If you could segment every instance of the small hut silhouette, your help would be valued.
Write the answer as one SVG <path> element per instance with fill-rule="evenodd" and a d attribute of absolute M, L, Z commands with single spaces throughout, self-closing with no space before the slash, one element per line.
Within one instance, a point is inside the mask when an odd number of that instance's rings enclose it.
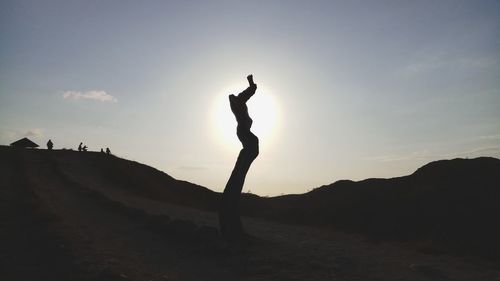
<path fill-rule="evenodd" d="M 10 144 L 10 146 L 24 148 L 35 148 L 40 146 L 38 145 L 29 139 L 25 137 Z"/>

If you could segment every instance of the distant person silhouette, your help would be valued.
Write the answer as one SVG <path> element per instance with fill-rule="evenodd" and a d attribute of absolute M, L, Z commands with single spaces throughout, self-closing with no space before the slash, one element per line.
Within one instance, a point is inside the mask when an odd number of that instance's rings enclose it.
<path fill-rule="evenodd" d="M 104 153 L 104 151 L 102 147 L 100 150 L 101 153 Z"/>
<path fill-rule="evenodd" d="M 52 150 L 53 148 L 53 143 L 50 138 L 47 143 L 47 146 L 48 150 Z"/>
<path fill-rule="evenodd" d="M 83 146 L 82 151 L 86 152 L 87 150 L 87 146 L 85 146 L 87 145 Z"/>
<path fill-rule="evenodd" d="M 78 147 L 78 151 L 81 152 L 83 149 L 82 145 L 84 144 L 81 142 Z"/>
<path fill-rule="evenodd" d="M 219 220 L 221 235 L 228 241 L 239 241 L 244 237 L 244 233 L 240 217 L 239 204 L 240 198 L 246 175 L 252 163 L 259 154 L 259 139 L 250 130 L 253 122 L 249 115 L 246 103 L 256 92 L 257 86 L 253 80 L 253 76 L 249 75 L 247 78 L 249 85 L 245 90 L 236 96 L 232 94 L 229 97 L 230 107 L 237 121 L 237 136 L 243 147 L 239 154 L 235 165 L 221 197 L 221 205 L 219 211 Z"/>
<path fill-rule="evenodd" d="M 106 148 L 106 153 L 107 155 L 111 155 L 111 152 L 109 148 Z"/>

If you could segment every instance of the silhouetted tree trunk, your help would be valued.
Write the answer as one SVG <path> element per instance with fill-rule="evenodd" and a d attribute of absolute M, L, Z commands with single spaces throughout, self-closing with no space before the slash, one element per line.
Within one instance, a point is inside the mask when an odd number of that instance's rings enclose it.
<path fill-rule="evenodd" d="M 250 84 L 248 88 L 237 96 L 231 95 L 229 97 L 231 109 L 235 116 L 238 122 L 237 129 L 237 135 L 243 147 L 239 154 L 235 165 L 222 195 L 219 216 L 220 230 L 223 238 L 229 241 L 236 241 L 242 238 L 244 231 L 241 223 L 239 206 L 240 198 L 246 175 L 252 163 L 259 154 L 259 148 L 258 139 L 250 130 L 252 121 L 248 114 L 248 110 L 246 103 L 251 96 L 256 92 L 256 86 L 253 82 L 251 75 L 247 77 Z"/>

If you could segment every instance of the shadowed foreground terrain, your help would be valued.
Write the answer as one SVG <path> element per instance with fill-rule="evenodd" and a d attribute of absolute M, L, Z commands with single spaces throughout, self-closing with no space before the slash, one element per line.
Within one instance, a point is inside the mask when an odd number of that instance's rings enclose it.
<path fill-rule="evenodd" d="M 306 194 L 266 198 L 245 194 L 242 199 L 243 225 L 254 240 L 238 249 L 226 246 L 217 235 L 217 207 L 219 194 L 197 185 L 174 179 L 162 172 L 141 164 L 98 153 L 14 149 L 2 146 L 0 152 L 0 279 L 5 280 L 500 280 L 499 253 L 499 194 L 500 160 L 492 158 L 460 159 L 430 163 L 409 176 L 390 179 L 371 179 L 359 182 L 343 181 L 318 188 Z"/>

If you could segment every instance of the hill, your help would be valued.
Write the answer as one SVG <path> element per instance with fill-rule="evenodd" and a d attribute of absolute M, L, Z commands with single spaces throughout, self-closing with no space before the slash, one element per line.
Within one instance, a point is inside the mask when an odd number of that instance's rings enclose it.
<path fill-rule="evenodd" d="M 474 159 L 457 159 L 432 162 L 420 168 L 411 175 L 387 179 L 369 179 L 357 182 L 343 180 L 317 188 L 307 193 L 266 198 L 243 193 L 241 206 L 243 215 L 296 224 L 314 225 L 363 234 L 373 239 L 418 241 L 426 251 L 478 255 L 490 257 L 500 257 L 500 224 L 498 220 L 500 210 L 500 159 L 482 157 Z M 130 196 L 174 204 L 207 211 L 217 211 L 219 194 L 204 187 L 184 181 L 175 179 L 163 172 L 139 163 L 95 152 L 82 153 L 73 151 L 15 150 L 9 147 L 0 147 L 0 155 L 5 161 L 18 162 L 41 161 L 56 168 L 58 175 L 68 180 L 116 198 Z"/>
<path fill-rule="evenodd" d="M 274 215 L 295 222 L 333 226 L 339 229 L 364 233 L 375 239 L 389 239 L 426 241 L 429 250 L 437 251 L 444 250 L 464 254 L 476 254 L 498 258 L 500 250 L 500 222 L 500 210 L 500 159 L 482 157 L 474 159 L 457 159 L 432 162 L 420 168 L 411 175 L 388 179 L 369 179 L 357 182 L 345 180 L 321 187 L 302 195 L 288 195 L 269 199 L 275 207 Z"/>
<path fill-rule="evenodd" d="M 241 248 L 228 247 L 218 236 L 216 211 L 219 194 L 197 185 L 175 179 L 160 171 L 135 162 L 94 152 L 55 151 L 22 149 L 0 146 L 0 276 L 3 280 L 293 280 L 497 280 L 500 275 L 498 261 L 482 258 L 496 251 L 496 208 L 498 160 L 489 158 L 432 162 L 410 176 L 391 179 L 372 179 L 358 182 L 340 181 L 304 194 L 265 198 L 247 194 L 242 196 L 243 221 L 246 231 L 256 239 Z M 437 250 L 477 255 L 468 257 L 435 255 Z M 434 254 L 417 251 L 424 243 Z M 460 211 L 461 202 L 469 202 L 468 212 Z M 486 217 L 474 220 L 470 213 Z M 474 227 L 478 232 L 467 231 L 467 227 Z M 374 239 L 386 239 L 382 244 Z"/>

